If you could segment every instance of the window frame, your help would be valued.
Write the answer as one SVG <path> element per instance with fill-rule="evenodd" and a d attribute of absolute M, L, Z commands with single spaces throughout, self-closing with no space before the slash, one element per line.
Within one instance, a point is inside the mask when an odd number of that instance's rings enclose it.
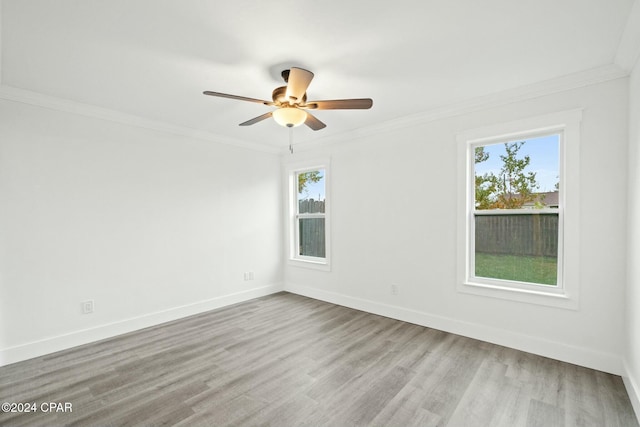
<path fill-rule="evenodd" d="M 462 132 L 457 135 L 459 168 L 458 205 L 458 243 L 457 288 L 458 292 L 542 305 L 573 309 L 578 309 L 579 280 L 579 145 L 582 110 L 572 110 L 564 112 L 535 117 Z M 475 184 L 474 149 L 478 146 L 510 141 L 527 139 L 550 134 L 560 134 L 559 173 L 559 208 L 536 209 L 535 213 L 546 211 L 558 214 L 558 273 L 556 286 L 480 277 L 475 276 L 474 254 L 475 246 Z M 533 213 L 526 209 L 505 210 L 504 214 Z"/>
<path fill-rule="evenodd" d="M 562 272 L 563 251 L 563 224 L 564 220 L 563 209 L 563 184 L 562 179 L 563 175 L 564 129 L 557 131 L 551 131 L 540 133 L 524 133 L 514 140 L 528 140 L 543 136 L 559 135 L 559 208 L 548 208 L 534 209 L 530 208 L 510 209 L 485 209 L 481 210 L 475 209 L 475 164 L 473 155 L 468 156 L 469 166 L 469 180 L 467 184 L 470 188 L 468 193 L 470 198 L 469 203 L 470 209 L 468 247 L 469 255 L 468 278 L 469 282 L 493 286 L 528 290 L 535 292 L 539 291 L 562 294 L 564 285 Z M 558 214 L 558 246 L 556 280 L 556 285 L 551 285 L 479 276 L 475 276 L 475 240 L 476 234 L 475 229 L 477 216 L 501 215 L 535 215 L 538 214 Z M 497 139 L 472 142 L 468 145 L 471 155 L 477 146 L 497 145 L 509 142 L 514 142 L 513 138 L 504 139 L 500 138 Z"/>
<path fill-rule="evenodd" d="M 287 258 L 290 265 L 307 268 L 329 271 L 330 267 L 330 182 L 331 176 L 329 159 L 319 159 L 314 161 L 306 161 L 289 164 L 286 166 L 287 182 L 288 208 L 288 221 L 287 229 L 288 253 Z M 310 213 L 300 214 L 298 211 L 298 174 L 321 169 L 324 170 L 325 200 L 325 213 Z M 299 230 L 299 219 L 324 218 L 325 226 L 325 258 L 301 255 L 299 253 L 299 245 L 300 241 Z"/>

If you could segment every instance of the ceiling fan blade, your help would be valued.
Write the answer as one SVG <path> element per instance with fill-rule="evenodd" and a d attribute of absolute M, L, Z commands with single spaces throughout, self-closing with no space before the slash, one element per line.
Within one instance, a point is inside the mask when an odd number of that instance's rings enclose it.
<path fill-rule="evenodd" d="M 292 67 L 289 73 L 287 85 L 286 96 L 287 100 L 291 100 L 294 102 L 301 102 L 310 83 L 314 76 L 314 74 L 307 70 L 295 67 Z"/>
<path fill-rule="evenodd" d="M 249 126 L 269 118 L 272 116 L 272 112 L 269 112 L 239 124 L 239 126 Z"/>
<path fill-rule="evenodd" d="M 322 122 L 314 116 L 311 114 L 307 112 L 307 117 L 304 123 L 310 128 L 315 131 L 322 129 L 326 127 L 326 124 Z"/>
<path fill-rule="evenodd" d="M 349 109 L 367 109 L 371 108 L 373 104 L 373 100 L 369 98 L 364 98 L 362 99 L 350 99 L 332 100 L 312 101 L 301 107 L 304 108 L 322 110 Z"/>
<path fill-rule="evenodd" d="M 215 92 L 209 91 L 204 91 L 203 94 L 211 96 L 220 97 L 238 100 L 246 101 L 268 105 L 274 105 L 273 101 L 269 101 L 246 97 Z"/>

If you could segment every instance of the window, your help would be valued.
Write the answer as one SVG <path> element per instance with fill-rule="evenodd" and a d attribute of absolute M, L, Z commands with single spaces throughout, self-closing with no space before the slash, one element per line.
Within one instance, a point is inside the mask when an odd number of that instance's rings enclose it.
<path fill-rule="evenodd" d="M 328 186 L 328 171 L 327 162 L 318 165 L 293 169 L 289 170 L 291 224 L 290 229 L 290 260 L 305 266 L 328 267 L 328 231 L 329 227 L 327 190 Z"/>
<path fill-rule="evenodd" d="M 577 308 L 579 244 L 578 208 L 579 160 L 578 150 L 580 111 L 570 111 L 466 132 L 458 136 L 460 160 L 458 266 L 458 290 L 467 293 L 569 308 Z"/>
<path fill-rule="evenodd" d="M 560 270 L 562 254 L 558 252 L 562 239 L 560 215 L 561 210 L 559 156 L 562 138 L 561 132 L 546 135 L 534 136 L 512 140 L 470 144 L 469 149 L 473 151 L 470 168 L 473 172 L 473 202 L 470 229 L 470 277 L 473 281 L 504 286 L 532 287 L 542 285 L 547 287 L 546 291 L 562 287 Z"/>

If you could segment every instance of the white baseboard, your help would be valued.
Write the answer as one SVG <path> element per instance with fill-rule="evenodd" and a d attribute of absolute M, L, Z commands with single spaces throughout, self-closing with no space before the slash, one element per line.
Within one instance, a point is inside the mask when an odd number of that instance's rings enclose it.
<path fill-rule="evenodd" d="M 624 366 L 624 373 L 622 377 L 627 393 L 629 396 L 632 406 L 634 409 L 637 418 L 640 420 L 640 382 L 638 382 L 639 378 L 635 377 L 630 369 L 627 361 L 625 361 Z"/>
<path fill-rule="evenodd" d="M 108 338 L 197 314 L 282 291 L 284 285 L 276 284 L 248 290 L 218 297 L 198 302 L 111 323 L 88 329 L 75 331 L 62 335 L 56 336 L 33 342 L 0 350 L 0 366 L 6 365 L 52 353 L 58 351 Z"/>
<path fill-rule="evenodd" d="M 621 376 L 623 371 L 621 357 L 614 354 L 600 352 L 559 342 L 552 341 L 491 327 L 431 314 L 419 311 L 326 291 L 314 288 L 289 283 L 284 286 L 285 291 L 344 306 L 403 321 L 452 333 L 539 355 Z"/>

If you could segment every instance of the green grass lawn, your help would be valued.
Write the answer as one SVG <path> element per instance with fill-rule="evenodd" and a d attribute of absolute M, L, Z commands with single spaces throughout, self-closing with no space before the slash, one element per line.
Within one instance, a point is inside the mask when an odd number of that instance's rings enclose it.
<path fill-rule="evenodd" d="M 539 257 L 504 255 L 496 255 L 481 253 L 476 253 L 476 258 L 475 273 L 476 277 L 483 277 L 510 280 L 540 284 L 557 285 L 557 259 L 552 257 Z"/>

